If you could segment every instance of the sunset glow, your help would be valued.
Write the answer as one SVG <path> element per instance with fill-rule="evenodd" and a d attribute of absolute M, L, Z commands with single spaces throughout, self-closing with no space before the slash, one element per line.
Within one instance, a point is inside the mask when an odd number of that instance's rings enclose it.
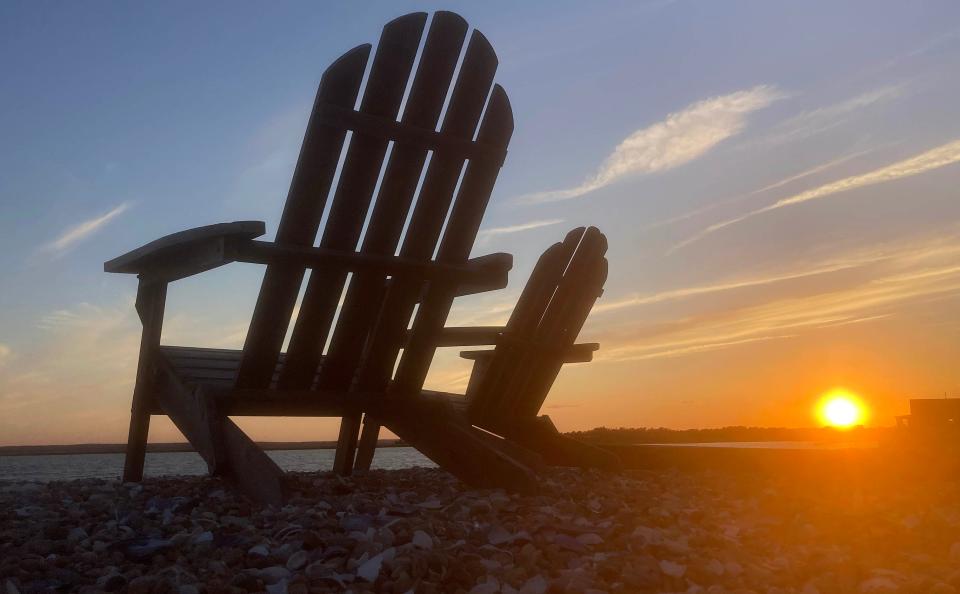
<path fill-rule="evenodd" d="M 866 407 L 857 396 L 845 390 L 839 389 L 830 392 L 822 398 L 817 408 L 817 416 L 821 423 L 836 428 L 848 428 L 863 424 L 866 416 Z"/>

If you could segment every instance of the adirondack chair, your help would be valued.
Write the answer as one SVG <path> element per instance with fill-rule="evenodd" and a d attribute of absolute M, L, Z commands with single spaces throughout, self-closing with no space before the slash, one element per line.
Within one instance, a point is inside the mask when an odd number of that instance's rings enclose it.
<path fill-rule="evenodd" d="M 269 504 L 284 501 L 283 471 L 230 420 L 230 416 L 333 416 L 342 418 L 334 469 L 345 474 L 353 467 L 362 414 L 380 419 L 454 474 L 476 485 L 535 490 L 538 455 L 474 426 L 432 415 L 413 418 L 435 349 L 464 332 L 443 327 L 455 297 L 503 288 L 513 261 L 509 254 L 494 254 L 470 259 L 469 255 L 514 126 L 505 90 L 492 83 L 498 60 L 484 36 L 473 30 L 453 81 L 468 29 L 465 20 L 450 12 L 436 12 L 424 37 L 428 15 L 415 12 L 385 25 L 361 96 L 360 90 L 372 46 L 360 45 L 333 62 L 322 77 L 274 242 L 256 240 L 266 232 L 263 221 L 242 221 L 212 225 L 169 235 L 105 263 L 106 272 L 135 273 L 139 278 L 136 308 L 143 325 L 123 480 L 141 480 L 150 415 L 167 414 L 205 460 L 211 472 L 232 480 L 252 498 Z M 263 282 L 242 351 L 160 345 L 167 284 L 231 262 L 266 264 Z M 310 273 L 297 316 L 294 309 L 307 269 Z M 330 193 L 332 197 L 318 247 L 314 246 Z M 287 352 L 281 352 L 289 326 L 293 325 Z"/>
<path fill-rule="evenodd" d="M 607 275 L 606 238 L 595 228 L 571 230 L 562 242 L 554 244 L 538 260 L 505 327 L 451 328 L 441 339 L 443 346 L 470 346 L 495 345 L 494 349 L 462 351 L 461 357 L 475 362 L 465 396 L 423 391 L 404 399 L 402 407 L 366 413 L 356 464 L 357 469 L 370 469 L 381 422 L 413 445 L 418 445 L 420 433 L 415 427 L 418 420 L 431 413 L 442 420 L 433 422 L 437 426 L 479 427 L 513 445 L 511 451 L 529 464 L 539 466 L 540 461 L 521 452 L 525 449 L 540 455 L 543 462 L 554 465 L 585 466 L 613 469 L 620 467 L 616 455 L 560 435 L 548 416 L 536 416 L 564 363 L 590 362 L 599 345 L 595 343 L 573 344 L 602 288 Z M 443 457 L 442 450 L 431 457 Z"/>

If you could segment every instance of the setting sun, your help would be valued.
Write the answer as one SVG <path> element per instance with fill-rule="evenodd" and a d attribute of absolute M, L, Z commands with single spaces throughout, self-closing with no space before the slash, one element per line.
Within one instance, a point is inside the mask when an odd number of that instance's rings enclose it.
<path fill-rule="evenodd" d="M 862 424 L 866 415 L 866 408 L 857 396 L 845 390 L 833 390 L 824 396 L 819 403 L 817 409 L 817 415 L 821 422 L 832 427 L 847 428 Z"/>

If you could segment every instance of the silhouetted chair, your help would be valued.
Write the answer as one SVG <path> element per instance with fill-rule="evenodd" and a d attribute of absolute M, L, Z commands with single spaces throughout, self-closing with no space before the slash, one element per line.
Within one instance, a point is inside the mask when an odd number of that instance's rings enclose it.
<path fill-rule="evenodd" d="M 376 418 L 453 473 L 474 484 L 533 490 L 540 456 L 522 446 L 524 429 L 505 426 L 506 404 L 497 402 L 503 380 L 510 394 L 529 394 L 516 402 L 534 414 L 553 379 L 546 379 L 566 351 L 546 345 L 549 340 L 572 341 L 567 320 L 557 325 L 548 306 L 527 346 L 497 342 L 493 355 L 477 355 L 478 385 L 470 397 L 477 424 L 511 439 L 496 438 L 457 416 L 436 415 L 436 395 L 424 395 L 422 387 L 435 351 L 465 331 L 443 328 L 454 297 L 503 288 L 513 261 L 509 254 L 468 257 L 514 127 L 506 92 L 492 82 L 498 61 L 485 37 L 475 30 L 470 37 L 456 81 L 453 75 L 469 28 L 462 18 L 446 11 L 434 14 L 415 68 L 427 18 L 423 12 L 404 16 L 386 24 L 360 95 L 371 45 L 358 46 L 335 61 L 322 77 L 275 241 L 256 241 L 266 230 L 262 221 L 244 221 L 206 226 L 166 236 L 104 264 L 105 271 L 139 274 L 137 307 L 143 330 L 123 480 L 141 480 L 150 414 L 167 414 L 209 465 L 211 472 L 226 476 L 257 500 L 278 504 L 284 497 L 283 471 L 230 420 L 230 416 L 342 416 L 334 470 L 348 474 L 353 466 L 362 414 L 371 418 L 361 466 L 372 457 Z M 159 345 L 168 283 L 232 262 L 266 264 L 265 276 L 242 351 Z M 531 361 L 529 379 L 499 363 L 503 349 L 513 349 Z M 329 194 L 333 196 L 318 247 L 314 246 Z M 297 316 L 294 307 L 307 269 L 311 271 Z M 596 243 L 599 232 L 584 235 L 578 254 Z M 583 277 L 595 294 L 603 280 L 585 272 Z M 561 280 L 554 297 L 576 301 Z M 527 329 L 531 315 L 514 313 L 523 320 L 510 323 Z M 289 325 L 293 327 L 287 352 L 281 351 Z M 564 279 L 580 266 L 575 255 Z M 551 253 L 573 248 L 571 238 Z M 412 418 L 424 406 L 430 414 Z M 504 337 L 525 335 L 508 331 Z"/>

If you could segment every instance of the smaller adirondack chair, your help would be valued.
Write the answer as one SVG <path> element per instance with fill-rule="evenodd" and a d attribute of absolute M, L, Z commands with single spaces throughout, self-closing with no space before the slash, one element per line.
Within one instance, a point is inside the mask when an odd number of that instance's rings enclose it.
<path fill-rule="evenodd" d="M 595 343 L 575 344 L 575 340 L 597 298 L 601 295 L 607 274 L 606 239 L 595 227 L 573 229 L 562 241 L 549 247 L 538 260 L 506 325 L 502 327 L 447 328 L 442 346 L 472 346 L 495 345 L 493 349 L 462 351 L 461 357 L 474 361 L 474 366 L 465 395 L 424 391 L 403 401 L 400 407 L 366 414 L 356 462 L 357 469 L 368 469 L 372 461 L 381 423 L 415 446 L 429 448 L 429 444 L 420 444 L 418 427 L 425 418 L 439 419 L 431 423 L 455 434 L 457 427 L 478 427 L 501 438 L 510 453 L 526 464 L 539 468 L 542 464 L 617 469 L 620 465 L 616 455 L 561 435 L 548 416 L 538 414 L 563 365 L 567 363 L 589 362 L 599 345 Z M 430 454 L 435 459 L 445 456 L 442 450 Z"/>

